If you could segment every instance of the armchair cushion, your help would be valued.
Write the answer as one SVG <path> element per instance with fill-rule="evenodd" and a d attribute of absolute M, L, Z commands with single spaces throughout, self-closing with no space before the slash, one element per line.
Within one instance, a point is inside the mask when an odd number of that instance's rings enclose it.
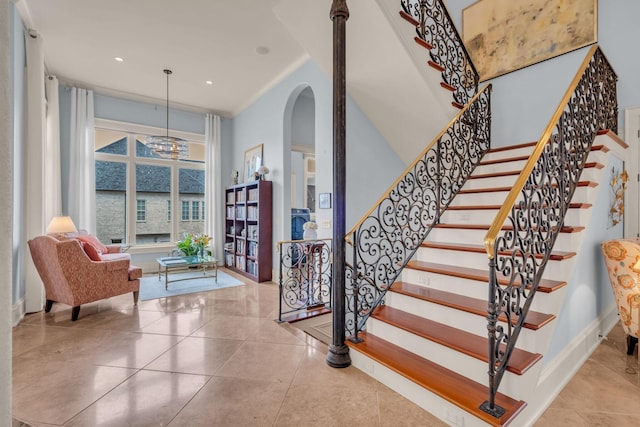
<path fill-rule="evenodd" d="M 83 242 L 82 245 L 85 252 L 89 258 L 93 261 L 102 261 L 102 258 L 99 252 L 93 244 L 87 242 Z"/>
<path fill-rule="evenodd" d="M 93 245 L 98 251 L 101 254 L 105 254 L 109 252 L 107 247 L 102 243 L 94 236 L 90 234 L 78 234 L 74 237 L 84 243 L 89 243 Z"/>

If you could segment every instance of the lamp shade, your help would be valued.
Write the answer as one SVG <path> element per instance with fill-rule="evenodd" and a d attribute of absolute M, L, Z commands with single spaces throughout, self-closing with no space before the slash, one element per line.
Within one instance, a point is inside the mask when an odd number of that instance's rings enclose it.
<path fill-rule="evenodd" d="M 51 221 L 48 226 L 46 230 L 48 234 L 57 233 L 61 233 L 78 232 L 72 220 L 69 216 L 55 216 Z"/>

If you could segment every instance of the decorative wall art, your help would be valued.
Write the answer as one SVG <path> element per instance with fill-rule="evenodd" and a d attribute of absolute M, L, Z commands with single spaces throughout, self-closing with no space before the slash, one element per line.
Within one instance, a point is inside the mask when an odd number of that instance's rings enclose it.
<path fill-rule="evenodd" d="M 572 51 L 597 42 L 597 0 L 480 0 L 462 10 L 463 41 L 480 76 L 480 81 L 484 81 Z"/>
<path fill-rule="evenodd" d="M 623 221 L 624 217 L 624 194 L 627 187 L 628 177 L 626 170 L 618 170 L 614 167 L 611 172 L 612 176 L 610 184 L 611 192 L 610 200 L 609 223 L 608 229 Z"/>
<path fill-rule="evenodd" d="M 318 196 L 319 209 L 329 209 L 333 206 L 332 205 L 331 193 L 320 193 Z"/>
<path fill-rule="evenodd" d="M 243 182 L 245 183 L 257 180 L 256 175 L 263 163 L 263 146 L 264 145 L 260 144 L 250 149 L 245 150 L 244 156 L 243 177 Z"/>

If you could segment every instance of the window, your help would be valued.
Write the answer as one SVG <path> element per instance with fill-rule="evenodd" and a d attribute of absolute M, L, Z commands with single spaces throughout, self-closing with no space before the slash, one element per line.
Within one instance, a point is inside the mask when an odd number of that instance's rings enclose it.
<path fill-rule="evenodd" d="M 182 221 L 189 221 L 190 217 L 189 215 L 190 213 L 190 207 L 189 209 L 190 204 L 189 201 L 182 201 Z"/>
<path fill-rule="evenodd" d="M 188 140 L 190 157 L 186 160 L 173 160 L 160 158 L 143 143 L 147 135 L 163 135 L 166 129 L 158 129 L 132 124 L 96 119 L 95 138 L 96 200 L 97 237 L 102 241 L 121 241 L 132 245 L 141 244 L 148 245 L 175 242 L 186 232 L 199 233 L 204 231 L 202 207 L 204 199 L 204 135 L 170 131 L 174 135 Z M 181 207 L 180 215 L 172 215 L 173 206 Z M 193 208 L 191 202 L 197 202 Z M 195 221 L 189 221 L 193 215 Z"/>
<path fill-rule="evenodd" d="M 137 200 L 136 203 L 136 221 L 141 222 L 147 221 L 146 220 L 146 201 L 144 200 Z"/>
<path fill-rule="evenodd" d="M 200 206 L 199 201 L 192 201 L 192 210 L 191 217 L 192 221 L 198 221 L 200 218 Z"/>

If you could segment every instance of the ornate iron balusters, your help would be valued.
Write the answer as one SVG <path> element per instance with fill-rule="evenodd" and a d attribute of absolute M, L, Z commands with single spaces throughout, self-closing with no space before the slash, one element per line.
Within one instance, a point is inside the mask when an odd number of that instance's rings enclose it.
<path fill-rule="evenodd" d="M 351 253 L 347 260 L 352 260 L 352 264 L 347 266 L 347 334 L 356 337 L 374 308 L 381 303 L 387 290 L 394 282 L 406 264 L 412 257 L 442 213 L 452 200 L 490 146 L 490 85 L 488 85 L 461 111 L 391 187 L 387 192 L 347 235 L 348 249 Z"/>
<path fill-rule="evenodd" d="M 610 129 L 616 132 L 618 111 L 616 89 L 617 76 L 599 48 L 595 45 L 590 51 L 564 97 L 493 223 L 485 238 L 485 245 L 489 258 L 490 277 L 488 303 L 489 367 L 489 398 L 481 407 L 486 412 L 498 417 L 505 411 L 495 404 L 495 396 L 535 294 L 556 239 L 564 223 L 564 218 L 597 132 L 602 129 Z M 499 324 L 497 319 L 502 315 L 507 319 Z"/>
<path fill-rule="evenodd" d="M 277 249 L 280 257 L 279 278 L 279 290 L 280 294 L 279 307 L 279 321 L 283 321 L 283 315 L 297 312 L 315 307 L 331 307 L 331 283 L 332 239 L 319 240 L 287 241 L 277 243 Z"/>
<path fill-rule="evenodd" d="M 465 105 L 477 93 L 479 77 L 477 72 L 442 0 L 401 0 L 402 9 L 420 23 L 416 29 L 418 36 L 433 47 L 430 51 L 430 58 L 445 69 L 442 74 L 443 81 L 455 89 L 453 96 L 455 101 L 461 105 Z"/>

